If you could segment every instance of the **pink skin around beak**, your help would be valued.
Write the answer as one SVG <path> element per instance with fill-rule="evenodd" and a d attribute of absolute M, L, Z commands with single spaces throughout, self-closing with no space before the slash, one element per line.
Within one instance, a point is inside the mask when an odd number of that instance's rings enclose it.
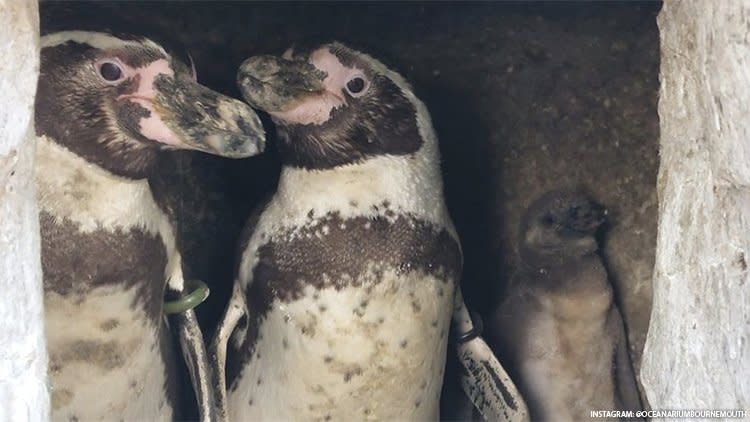
<path fill-rule="evenodd" d="M 277 121 L 286 124 L 321 125 L 330 119 L 332 111 L 347 104 L 347 97 L 344 93 L 344 86 L 354 76 L 363 74 L 362 70 L 346 66 L 325 46 L 311 53 L 307 63 L 293 60 L 291 50 L 287 51 L 282 58 L 271 56 L 258 56 L 248 59 L 242 64 L 238 73 L 238 81 L 244 97 L 250 104 L 267 112 Z"/>
<path fill-rule="evenodd" d="M 157 94 L 154 84 L 157 76 L 164 75 L 174 78 L 174 72 L 169 63 L 166 59 L 159 59 L 143 67 L 132 70 L 141 78 L 137 89 L 134 93 L 120 96 L 117 100 L 129 100 L 139 104 L 150 112 L 149 117 L 140 119 L 140 133 L 147 138 L 177 148 L 191 148 L 178 137 L 176 133 L 169 128 L 156 111 L 154 106 Z"/>
<path fill-rule="evenodd" d="M 248 157 L 262 152 L 265 142 L 265 134 L 259 118 L 251 108 L 240 101 L 224 96 L 205 87 L 192 80 L 176 78 L 173 69 L 167 59 L 159 59 L 139 68 L 124 67 L 125 78 L 135 78 L 138 84 L 134 92 L 120 96 L 118 102 L 132 101 L 149 112 L 138 120 L 138 127 L 132 128 L 146 138 L 162 144 L 169 149 L 190 149 L 233 158 Z"/>
<path fill-rule="evenodd" d="M 336 108 L 346 105 L 346 100 L 343 94 L 342 90 L 346 83 L 353 73 L 362 72 L 358 69 L 345 67 L 336 56 L 330 52 L 328 48 L 322 48 L 313 52 L 310 56 L 309 62 L 318 69 L 328 74 L 323 82 L 325 90 L 319 94 L 308 97 L 290 109 L 278 112 L 269 112 L 273 117 L 292 124 L 312 124 L 319 125 L 325 123 L 330 117 L 331 112 Z"/>

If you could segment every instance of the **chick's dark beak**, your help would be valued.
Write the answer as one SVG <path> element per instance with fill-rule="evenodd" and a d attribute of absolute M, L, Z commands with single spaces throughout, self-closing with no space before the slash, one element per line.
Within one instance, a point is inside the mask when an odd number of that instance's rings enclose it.
<path fill-rule="evenodd" d="M 256 56 L 248 59 L 243 62 L 238 72 L 238 84 L 245 100 L 253 106 L 268 112 L 282 112 L 290 110 L 305 100 L 325 91 L 324 81 L 327 74 L 308 62 L 300 60 L 288 60 L 282 57 L 270 56 Z"/>
<path fill-rule="evenodd" d="M 168 142 L 163 142 L 173 148 L 184 149 L 192 149 L 230 158 L 243 158 L 261 153 L 265 146 L 265 134 L 260 120 L 254 111 L 244 103 L 211 90 L 191 80 L 179 79 L 161 74 L 154 82 L 155 95 L 151 102 L 153 111 L 172 136 L 167 136 Z"/>
<path fill-rule="evenodd" d="M 588 201 L 580 205 L 572 206 L 569 210 L 569 214 L 567 220 L 567 226 L 575 231 L 585 233 L 593 233 L 603 224 L 607 221 L 607 209 L 602 205 L 592 201 Z"/>

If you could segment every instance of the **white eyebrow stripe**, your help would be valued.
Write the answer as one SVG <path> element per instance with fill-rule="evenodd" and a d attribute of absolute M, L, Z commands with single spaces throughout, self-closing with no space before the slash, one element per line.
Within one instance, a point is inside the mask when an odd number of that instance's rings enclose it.
<path fill-rule="evenodd" d="M 127 40 L 123 40 L 114 36 L 105 33 L 88 31 L 61 31 L 41 37 L 41 48 L 53 47 L 70 41 L 89 45 L 95 48 L 104 50 L 108 49 L 119 48 L 126 46 L 133 46 L 151 48 L 155 49 L 162 53 L 165 57 L 170 57 L 162 46 L 146 38 L 141 41 Z"/>

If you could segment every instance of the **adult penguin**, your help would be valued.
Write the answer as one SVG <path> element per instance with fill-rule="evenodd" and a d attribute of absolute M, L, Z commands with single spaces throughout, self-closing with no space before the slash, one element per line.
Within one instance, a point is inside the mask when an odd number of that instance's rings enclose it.
<path fill-rule="evenodd" d="M 39 199 L 49 369 L 52 386 L 52 416 L 54 420 L 170 420 L 179 416 L 174 351 L 165 321 L 163 304 L 165 293 L 177 294 L 185 290 L 180 253 L 177 249 L 173 225 L 157 199 L 148 180 L 159 170 L 159 157 L 167 150 L 190 149 L 233 158 L 252 156 L 263 150 L 264 136 L 259 119 L 249 107 L 198 84 L 190 67 L 161 45 L 146 37 L 85 31 L 61 31 L 44 36 L 41 42 L 41 65 L 36 102 L 37 147 L 35 180 Z"/>

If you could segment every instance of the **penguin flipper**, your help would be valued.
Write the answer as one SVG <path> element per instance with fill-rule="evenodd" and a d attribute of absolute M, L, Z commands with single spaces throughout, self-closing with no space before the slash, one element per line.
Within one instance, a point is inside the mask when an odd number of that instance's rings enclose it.
<path fill-rule="evenodd" d="M 210 384 L 210 368 L 209 359 L 203 339 L 203 335 L 193 308 L 172 316 L 175 322 L 181 350 L 187 366 L 196 398 L 200 422 L 206 422 L 214 420 L 215 409 L 213 405 L 215 401 L 214 392 Z"/>
<path fill-rule="evenodd" d="M 214 410 L 213 403 L 215 402 L 214 391 L 210 386 L 210 367 L 208 355 L 202 331 L 193 307 L 172 313 L 166 320 L 171 329 L 176 333 L 180 348 L 180 352 L 186 364 L 194 393 L 200 421 L 207 422 L 214 419 Z M 168 258 L 166 274 L 166 295 L 176 299 L 186 294 L 190 286 L 184 277 L 182 265 L 182 257 L 179 251 L 175 250 Z M 170 239 L 171 231 L 162 231 L 161 235 L 163 239 Z M 208 293 L 206 288 L 206 293 L 200 301 L 204 300 Z M 164 312 L 167 313 L 167 306 L 165 301 Z M 168 224 L 163 227 L 172 227 Z"/>
<path fill-rule="evenodd" d="M 211 368 L 211 381 L 215 396 L 214 408 L 217 421 L 227 421 L 227 389 L 226 372 L 227 350 L 232 335 L 240 320 L 247 315 L 247 310 L 245 299 L 242 294 L 239 283 L 235 281 L 232 295 L 219 325 L 211 342 L 209 349 L 209 360 Z"/>
<path fill-rule="evenodd" d="M 248 316 L 248 307 L 239 277 L 243 253 L 257 225 L 262 212 L 268 204 L 272 196 L 267 195 L 249 217 L 241 233 L 237 255 L 234 281 L 232 294 L 209 347 L 209 359 L 211 367 L 212 383 L 215 392 L 215 402 L 214 406 L 218 421 L 228 421 L 227 402 L 227 352 L 232 336 L 236 334 L 236 330 L 240 321 Z"/>
<path fill-rule="evenodd" d="M 612 333 L 617 336 L 614 348 L 614 368 L 615 386 L 620 396 L 621 404 L 624 410 L 638 411 L 643 409 L 629 352 L 628 351 L 628 343 L 623 321 L 619 310 L 614 306 L 611 315 L 610 329 Z"/>
<path fill-rule="evenodd" d="M 460 287 L 456 292 L 453 319 L 453 323 L 457 333 L 462 333 L 457 341 L 457 349 L 459 360 L 464 367 L 466 372 L 461 381 L 463 389 L 483 416 L 486 421 L 526 422 L 530 420 L 527 406 L 523 398 L 512 380 L 479 333 L 480 329 L 474 325 L 463 299 Z"/>

